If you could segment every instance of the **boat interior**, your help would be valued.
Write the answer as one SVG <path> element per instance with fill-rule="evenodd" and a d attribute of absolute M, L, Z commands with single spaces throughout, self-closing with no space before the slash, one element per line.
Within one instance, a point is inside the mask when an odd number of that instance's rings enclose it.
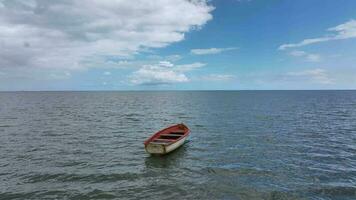
<path fill-rule="evenodd" d="M 150 143 L 155 144 L 169 144 L 175 141 L 184 135 L 185 131 L 183 130 L 174 130 L 176 131 L 167 132 L 169 133 L 160 134 L 159 137 L 156 138 Z"/>

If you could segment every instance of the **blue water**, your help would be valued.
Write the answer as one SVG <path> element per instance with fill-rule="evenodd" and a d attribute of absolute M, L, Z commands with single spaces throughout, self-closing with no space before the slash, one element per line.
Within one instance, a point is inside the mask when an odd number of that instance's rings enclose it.
<path fill-rule="evenodd" d="M 356 91 L 211 91 L 201 92 L 194 92 L 0 92 L 0 199 L 198 199 L 356 199 Z M 167 156 L 161 157 L 152 157 L 144 152 L 143 141 L 153 133 L 169 125 L 183 122 L 191 128 L 190 139 L 184 146 Z"/>

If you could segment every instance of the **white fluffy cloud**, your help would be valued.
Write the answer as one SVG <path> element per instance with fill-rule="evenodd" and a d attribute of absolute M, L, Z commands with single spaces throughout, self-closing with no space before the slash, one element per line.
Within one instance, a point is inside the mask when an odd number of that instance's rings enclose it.
<path fill-rule="evenodd" d="M 204 0 L 159 0 L 151 1 L 141 0 L 133 1 L 111 0 L 74 0 L 70 1 L 64 0 L 49 1 L 45 0 L 0 0 L 0 68 L 2 72 L 17 73 L 35 70 L 63 70 L 84 69 L 92 66 L 96 63 L 104 67 L 113 64 L 108 62 L 106 57 L 126 57 L 131 56 L 143 49 L 163 47 L 167 45 L 184 39 L 184 34 L 193 29 L 201 27 L 212 18 L 211 12 L 213 8 Z"/>
<path fill-rule="evenodd" d="M 234 79 L 235 77 L 234 75 L 226 74 L 211 74 L 201 77 L 202 80 L 209 81 L 229 81 Z"/>
<path fill-rule="evenodd" d="M 298 80 L 305 81 L 311 81 L 316 83 L 325 84 L 332 84 L 334 81 L 330 76 L 326 70 L 318 68 L 315 69 L 307 70 L 296 72 L 290 72 L 286 75 L 290 78 L 295 78 Z"/>
<path fill-rule="evenodd" d="M 228 48 L 215 48 L 199 49 L 191 49 L 191 53 L 197 55 L 201 55 L 214 54 L 218 54 L 225 51 L 228 51 L 238 49 L 234 47 L 230 47 Z"/>
<path fill-rule="evenodd" d="M 103 75 L 108 76 L 112 75 L 111 74 L 111 72 L 109 71 L 105 71 L 103 74 Z"/>
<path fill-rule="evenodd" d="M 291 48 L 300 47 L 312 44 L 324 42 L 334 40 L 341 40 L 345 39 L 356 38 L 356 20 L 349 20 L 349 21 L 334 27 L 328 29 L 328 31 L 336 32 L 332 35 L 329 35 L 317 38 L 306 39 L 298 43 L 294 43 L 284 44 L 279 47 L 279 50 L 284 50 L 288 48 Z"/>
<path fill-rule="evenodd" d="M 317 62 L 321 61 L 321 56 L 318 54 L 307 54 L 306 59 L 311 62 Z"/>
<path fill-rule="evenodd" d="M 308 61 L 313 62 L 317 62 L 321 61 L 321 56 L 318 54 L 311 54 L 304 51 L 294 50 L 296 51 L 291 51 L 289 54 L 292 56 L 297 57 L 301 57 L 307 60 Z"/>
<path fill-rule="evenodd" d="M 177 83 L 188 82 L 189 80 L 185 73 L 186 72 L 199 68 L 206 64 L 200 63 L 195 63 L 184 65 L 175 65 L 168 61 L 162 61 L 157 64 L 153 65 L 146 65 L 142 66 L 139 70 L 135 71 L 129 78 L 130 83 L 137 85 L 155 85 L 168 84 Z"/>

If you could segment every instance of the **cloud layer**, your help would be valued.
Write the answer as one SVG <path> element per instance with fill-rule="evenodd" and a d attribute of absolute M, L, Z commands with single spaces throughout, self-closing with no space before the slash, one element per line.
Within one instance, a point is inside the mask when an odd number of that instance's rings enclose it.
<path fill-rule="evenodd" d="M 177 83 L 188 82 L 189 80 L 185 73 L 186 72 L 199 68 L 206 64 L 200 63 L 195 63 L 183 65 L 175 65 L 168 61 L 162 61 L 157 64 L 153 65 L 143 65 L 140 69 L 136 71 L 130 76 L 129 81 L 131 84 L 138 85 L 157 85 Z"/>
<path fill-rule="evenodd" d="M 230 47 L 228 48 L 215 48 L 199 49 L 191 49 L 191 53 L 197 55 L 202 55 L 213 54 L 217 54 L 221 53 L 225 51 L 228 51 L 238 49 L 234 47 Z"/>
<path fill-rule="evenodd" d="M 315 69 L 307 70 L 296 72 L 290 72 L 287 74 L 288 78 L 289 79 L 303 81 L 310 81 L 321 84 L 330 84 L 334 83 L 334 80 L 331 78 L 326 70 L 318 68 Z"/>
<path fill-rule="evenodd" d="M 23 72 L 27 73 L 33 70 L 62 70 L 85 69 L 93 66 L 93 62 L 98 67 L 105 67 L 110 66 L 107 57 L 127 57 L 148 48 L 159 48 L 184 39 L 184 34 L 203 25 L 213 17 L 210 13 L 213 9 L 205 0 L 196 0 L 192 1 L 184 0 L 157 0 L 153 1 L 139 0 L 134 2 L 130 1 L 110 0 L 74 0 L 70 1 L 64 0 L 51 1 L 41 0 L 0 0 L 0 56 L 0 71 L 7 74 Z"/>
<path fill-rule="evenodd" d="M 321 56 L 318 54 L 311 54 L 304 51 L 294 50 L 296 51 L 291 51 L 289 54 L 292 56 L 297 57 L 301 57 L 307 60 L 308 61 L 313 62 L 317 62 L 321 61 Z"/>
<path fill-rule="evenodd" d="M 345 39 L 356 38 L 356 20 L 349 20 L 349 21 L 334 27 L 328 29 L 328 31 L 331 31 L 336 33 L 333 35 L 316 38 L 305 39 L 302 41 L 298 43 L 292 43 L 280 45 L 278 49 L 280 50 L 284 50 L 289 48 L 293 48 L 300 47 L 312 44 L 318 43 L 335 40 L 341 40 Z"/>
<path fill-rule="evenodd" d="M 202 75 L 201 80 L 208 81 L 228 81 L 232 80 L 236 78 L 234 75 L 228 74 L 208 74 L 210 75 L 203 76 Z"/>

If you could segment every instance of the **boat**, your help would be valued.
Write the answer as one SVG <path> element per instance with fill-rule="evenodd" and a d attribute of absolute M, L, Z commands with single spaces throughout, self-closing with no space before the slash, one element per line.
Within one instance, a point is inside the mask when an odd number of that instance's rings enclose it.
<path fill-rule="evenodd" d="M 177 124 L 164 129 L 159 131 L 153 135 L 144 142 L 146 152 L 150 154 L 161 155 L 167 154 L 172 151 L 183 145 L 190 132 L 189 128 L 185 125 L 182 122 L 181 124 Z"/>

